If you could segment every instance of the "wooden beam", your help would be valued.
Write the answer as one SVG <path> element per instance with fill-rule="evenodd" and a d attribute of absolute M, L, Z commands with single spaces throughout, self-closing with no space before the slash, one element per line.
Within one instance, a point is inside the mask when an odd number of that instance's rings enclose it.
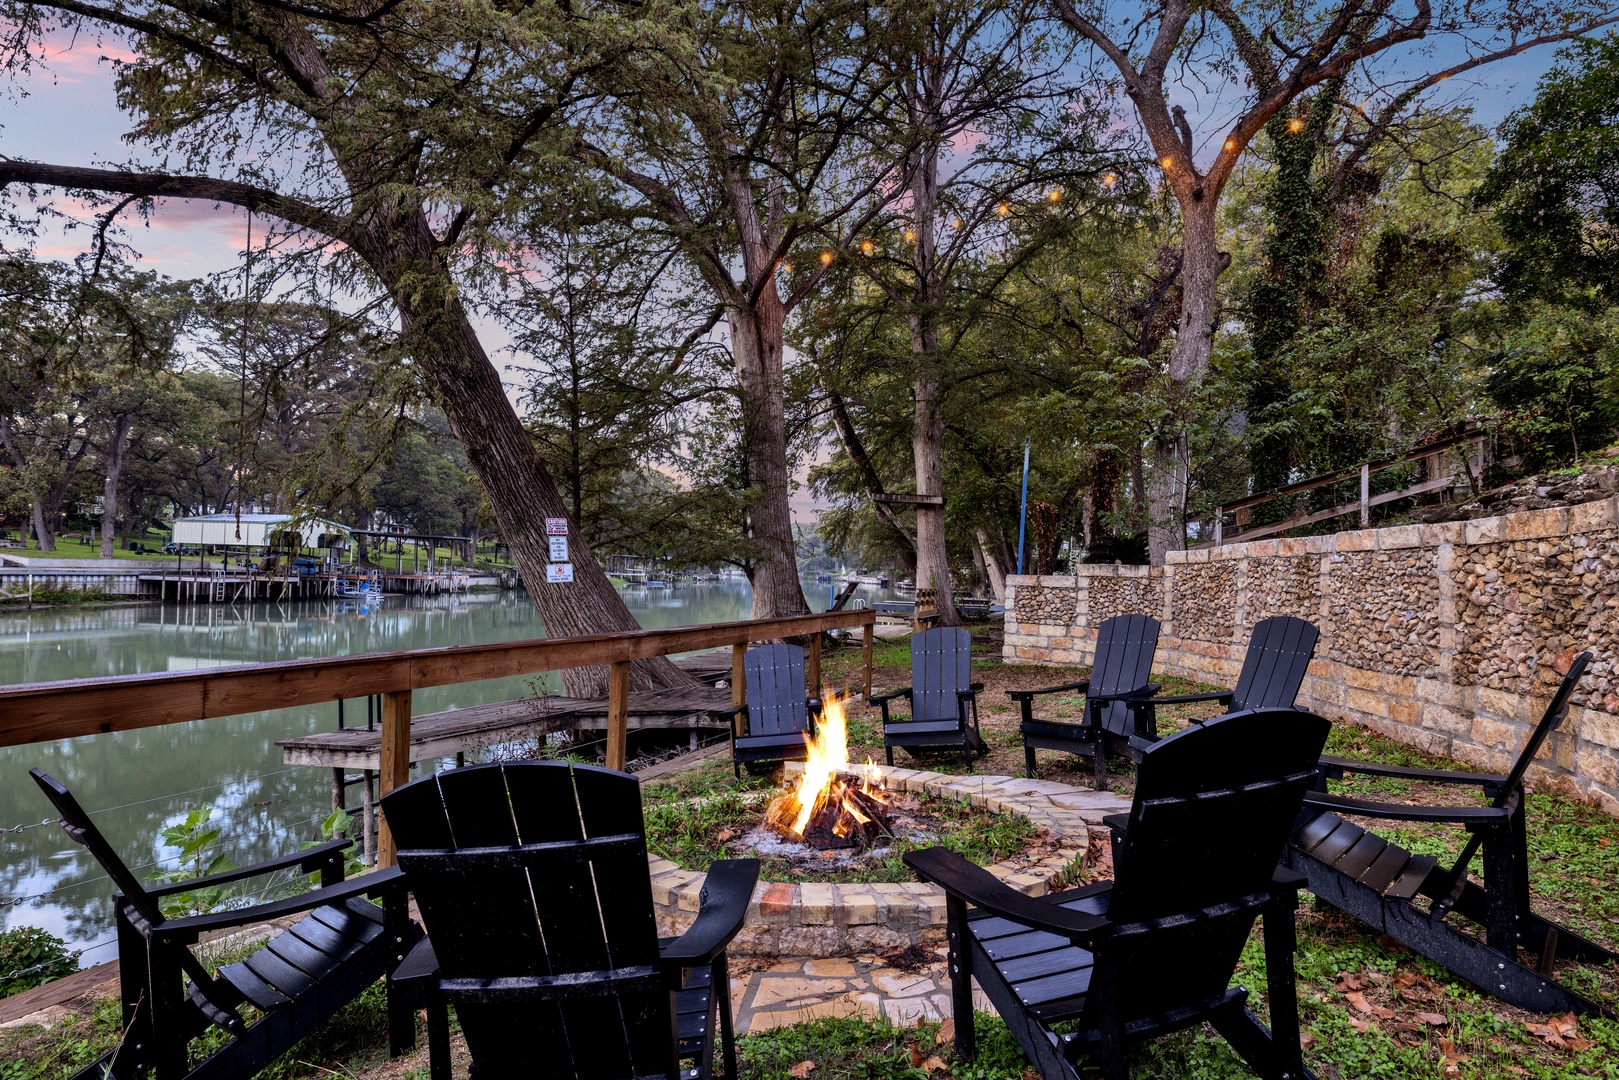
<path fill-rule="evenodd" d="M 808 649 L 806 674 L 808 687 L 808 697 L 820 697 L 822 692 L 821 664 L 822 658 L 822 637 L 820 633 L 811 635 Z"/>
<path fill-rule="evenodd" d="M 456 683 L 647 658 L 872 624 L 876 616 L 868 609 L 803 616 L 620 633 L 279 662 L 183 672 L 162 672 L 0 687 L 0 747 L 171 724 Z"/>
<path fill-rule="evenodd" d="M 945 502 L 943 495 L 927 495 L 895 493 L 878 493 L 870 496 L 871 500 L 876 503 L 901 506 L 908 506 L 943 507 Z"/>
<path fill-rule="evenodd" d="M 748 646 L 739 643 L 732 646 L 731 702 L 733 709 L 740 709 L 746 702 L 745 656 Z M 738 712 L 733 718 L 733 729 L 736 735 L 741 736 L 746 732 L 746 715 Z"/>
<path fill-rule="evenodd" d="M 382 797 L 409 782 L 410 756 L 411 691 L 405 690 L 382 694 L 379 793 Z M 394 865 L 396 850 L 386 820 L 379 816 L 377 868 L 386 868 Z"/>
<path fill-rule="evenodd" d="M 630 675 L 630 661 L 612 662 L 609 681 L 609 706 L 607 728 L 606 759 L 605 763 L 607 768 L 619 771 L 625 771 L 627 747 Z"/>
<path fill-rule="evenodd" d="M 872 692 L 872 666 L 874 635 L 874 622 L 863 625 L 862 631 L 864 696 L 869 699 Z"/>

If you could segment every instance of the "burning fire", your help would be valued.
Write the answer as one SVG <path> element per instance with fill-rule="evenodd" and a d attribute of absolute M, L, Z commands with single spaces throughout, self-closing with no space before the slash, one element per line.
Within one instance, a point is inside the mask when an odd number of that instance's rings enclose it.
<path fill-rule="evenodd" d="M 882 792 L 864 780 L 845 780 L 840 774 L 851 772 L 847 744 L 847 722 L 843 695 L 826 693 L 815 736 L 808 741 L 806 764 L 793 790 L 773 800 L 766 813 L 766 823 L 778 831 L 822 848 L 854 846 L 889 832 L 882 820 Z"/>

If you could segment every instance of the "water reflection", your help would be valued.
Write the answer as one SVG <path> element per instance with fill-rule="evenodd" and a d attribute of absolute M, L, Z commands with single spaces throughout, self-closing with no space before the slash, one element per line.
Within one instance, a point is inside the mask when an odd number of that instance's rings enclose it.
<path fill-rule="evenodd" d="M 50 808 L 25 772 L 38 765 L 68 785 L 126 861 L 142 876 L 175 863 L 158 834 L 196 806 L 211 805 L 230 858 L 240 866 L 278 855 L 315 836 L 330 805 L 330 771 L 282 765 L 276 740 L 337 727 L 335 702 L 0 750 L 0 829 L 42 820 Z M 0 684 L 205 668 L 235 664 L 537 638 L 545 633 L 524 593 L 446 597 L 390 597 L 378 606 L 352 601 L 294 601 L 248 605 L 58 609 L 0 614 Z M 54 823 L 0 837 L 0 927 L 36 924 L 85 948 L 110 938 L 110 884 L 81 848 L 71 843 Z M 626 587 L 622 594 L 644 627 L 652 628 L 747 619 L 752 596 L 745 580 L 657 588 Z M 419 714 L 559 690 L 554 673 L 417 690 L 412 707 Z M 826 588 L 809 581 L 805 589 L 815 610 L 827 608 Z M 84 964 L 110 959 L 114 951 L 108 944 L 86 952 Z M 364 702 L 348 705 L 349 724 L 364 721 Z"/>

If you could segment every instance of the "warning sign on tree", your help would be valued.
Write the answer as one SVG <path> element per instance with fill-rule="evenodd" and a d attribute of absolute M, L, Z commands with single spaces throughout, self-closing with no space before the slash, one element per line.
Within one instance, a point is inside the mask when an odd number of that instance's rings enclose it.
<path fill-rule="evenodd" d="M 552 563 L 547 565 L 547 582 L 553 584 L 572 583 L 574 579 L 572 563 Z"/>
<path fill-rule="evenodd" d="M 549 536 L 549 561 L 554 562 L 565 562 L 569 560 L 567 536 Z"/>
<path fill-rule="evenodd" d="M 566 536 L 568 533 L 568 519 L 564 517 L 560 518 L 549 517 L 545 519 L 546 532 L 548 536 Z"/>

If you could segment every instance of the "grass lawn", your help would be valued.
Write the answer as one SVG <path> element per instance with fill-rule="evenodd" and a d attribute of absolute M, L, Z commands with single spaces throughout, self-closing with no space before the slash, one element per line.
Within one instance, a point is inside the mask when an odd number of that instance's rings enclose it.
<path fill-rule="evenodd" d="M 99 540 L 93 543 L 81 541 L 71 536 L 58 536 L 55 541 L 56 551 L 42 551 L 31 545 L 26 549 L 12 547 L 4 549 L 5 553 L 30 558 L 55 559 L 97 559 L 101 557 Z M 127 551 L 121 546 L 115 546 L 113 558 L 141 561 L 167 561 L 172 563 L 176 556 L 161 554 L 143 554 Z M 160 548 L 169 541 L 166 535 L 152 534 L 141 543 L 149 547 Z M 187 556 L 188 564 L 195 566 L 196 556 Z"/>
<path fill-rule="evenodd" d="M 1502 1005 L 1306 894 L 1298 914 L 1298 991 L 1308 1066 L 1324 1079 L 1366 1077 L 1482 1080 L 1518 1076 L 1558 1080 L 1592 1077 L 1619 1079 L 1619 1022 L 1585 1019 L 1572 1024 Z M 752 1080 L 940 1080 L 1023 1080 L 1029 1065 L 997 1018 L 979 1017 L 979 1056 L 971 1063 L 954 1060 L 949 1033 L 936 1024 L 899 1028 L 867 1020 L 818 1020 L 742 1038 L 743 1075 Z M 1582 802 L 1534 792 L 1528 807 L 1531 887 L 1536 909 L 1611 945 L 1619 941 L 1618 822 Z M 317 1079 L 339 1074 L 363 1080 L 426 1077 L 425 1050 L 394 1062 L 387 1061 L 385 1021 L 374 992 L 353 1005 L 264 1075 Z M 990 755 L 975 771 L 1018 775 L 1024 766 L 1015 710 L 1003 691 L 1071 681 L 1084 671 L 1001 665 L 997 632 L 976 638 L 974 676 L 987 684 L 979 706 Z M 112 1040 L 116 1011 L 105 1003 L 48 1032 L 32 1029 L 0 1031 L 0 1080 L 64 1077 Z M 1220 1037 L 1204 1027 L 1162 1039 L 1133 1052 L 1132 1076 L 1145 1080 L 1252 1076 Z M 1327 752 L 1343 757 L 1435 767 L 1457 766 L 1355 727 L 1337 724 Z M 727 772 L 710 768 L 661 782 L 650 796 L 739 794 L 758 782 L 733 785 Z M 1619 972 L 1560 964 L 1558 978 L 1609 1007 L 1619 1008 Z M 1429 826 L 1380 827 L 1413 850 L 1440 853 L 1458 851 L 1463 834 Z M 851 707 L 851 757 L 883 759 L 875 709 Z M 876 685 L 893 688 L 909 681 L 908 647 L 879 642 L 874 657 Z M 1265 1016 L 1263 959 L 1257 931 L 1235 975 L 1261 1017 Z M 1367 780 L 1337 790 L 1389 800 L 1436 801 L 1440 793 L 1389 780 Z M 1086 783 L 1089 761 L 1042 751 L 1041 776 Z M 856 677 L 858 650 L 829 654 L 825 668 L 829 684 Z M 1077 715 L 1080 700 L 1043 698 L 1042 715 Z M 1200 705 L 1160 710 L 1162 730 L 1176 729 Z M 1134 781 L 1126 763 L 1110 761 L 1112 785 L 1126 792 Z M 926 767 L 941 772 L 963 771 L 957 755 L 929 757 Z M 1193 689 L 1195 685 L 1170 679 L 1166 693 Z"/>

